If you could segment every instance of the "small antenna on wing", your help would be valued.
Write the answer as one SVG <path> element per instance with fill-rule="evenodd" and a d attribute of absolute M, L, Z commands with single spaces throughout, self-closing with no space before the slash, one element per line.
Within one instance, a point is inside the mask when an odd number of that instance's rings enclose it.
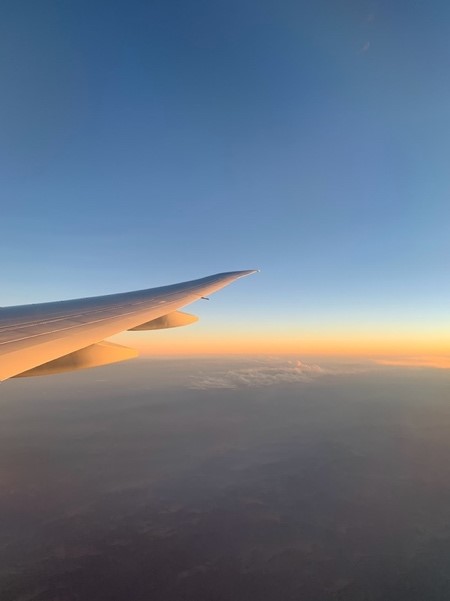
<path fill-rule="evenodd" d="M 202 296 L 201 299 L 206 300 L 210 300 L 210 298 Z"/>

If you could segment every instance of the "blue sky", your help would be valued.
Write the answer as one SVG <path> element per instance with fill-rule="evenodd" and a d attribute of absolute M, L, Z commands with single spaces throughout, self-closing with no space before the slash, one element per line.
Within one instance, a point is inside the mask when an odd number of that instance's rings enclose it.
<path fill-rule="evenodd" d="M 3 2 L 0 23 L 0 135 L 2 304 L 23 303 L 149 287 L 234 269 L 262 268 L 261 275 L 225 292 L 217 320 L 254 316 L 260 327 L 276 319 L 285 326 L 298 319 L 317 326 L 400 323 L 437 328 L 449 313 L 449 205 L 450 95 L 450 5 L 444 2 L 270 1 Z"/>

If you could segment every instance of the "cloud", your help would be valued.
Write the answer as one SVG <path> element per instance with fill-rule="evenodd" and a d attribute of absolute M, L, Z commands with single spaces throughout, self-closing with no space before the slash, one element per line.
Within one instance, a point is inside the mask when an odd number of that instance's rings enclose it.
<path fill-rule="evenodd" d="M 354 373 L 354 369 L 346 367 L 339 369 L 322 368 L 318 365 L 310 365 L 297 360 L 280 363 L 269 364 L 224 371 L 210 375 L 200 374 L 192 377 L 190 388 L 203 390 L 210 389 L 232 389 L 269 386 L 280 384 L 304 383 L 313 381 L 327 374 Z"/>
<path fill-rule="evenodd" d="M 365 53 L 369 50 L 370 46 L 370 42 L 368 41 L 361 47 L 360 51 L 361 53 Z"/>
<path fill-rule="evenodd" d="M 450 369 L 450 357 L 428 356 L 423 356 L 419 357 L 412 357 L 389 359 L 381 359 L 377 361 L 378 365 L 408 367 L 425 367 L 439 369 Z"/>

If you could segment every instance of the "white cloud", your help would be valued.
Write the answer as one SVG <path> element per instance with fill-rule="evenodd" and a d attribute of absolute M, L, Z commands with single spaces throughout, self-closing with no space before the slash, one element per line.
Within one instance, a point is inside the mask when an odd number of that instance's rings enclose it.
<path fill-rule="evenodd" d="M 324 375 L 334 373 L 344 373 L 341 371 L 337 372 L 336 370 L 325 369 L 317 365 L 309 365 L 298 360 L 296 361 L 276 362 L 272 364 L 266 364 L 218 372 L 211 374 L 201 374 L 192 377 L 190 385 L 191 388 L 204 390 L 209 389 L 232 389 L 253 387 L 270 386 L 285 383 L 299 383 L 310 382 Z M 348 374 L 348 369 L 344 371 Z"/>

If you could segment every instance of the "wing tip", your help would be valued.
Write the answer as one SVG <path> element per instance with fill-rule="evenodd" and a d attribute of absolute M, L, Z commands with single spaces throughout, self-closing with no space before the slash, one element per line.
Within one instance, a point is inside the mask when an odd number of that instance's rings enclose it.
<path fill-rule="evenodd" d="M 258 269 L 253 269 L 249 270 L 244 270 L 233 272 L 228 273 L 230 274 L 222 274 L 225 275 L 234 275 L 237 277 L 245 277 L 249 275 L 251 275 L 255 273 L 260 273 L 260 270 Z"/>

